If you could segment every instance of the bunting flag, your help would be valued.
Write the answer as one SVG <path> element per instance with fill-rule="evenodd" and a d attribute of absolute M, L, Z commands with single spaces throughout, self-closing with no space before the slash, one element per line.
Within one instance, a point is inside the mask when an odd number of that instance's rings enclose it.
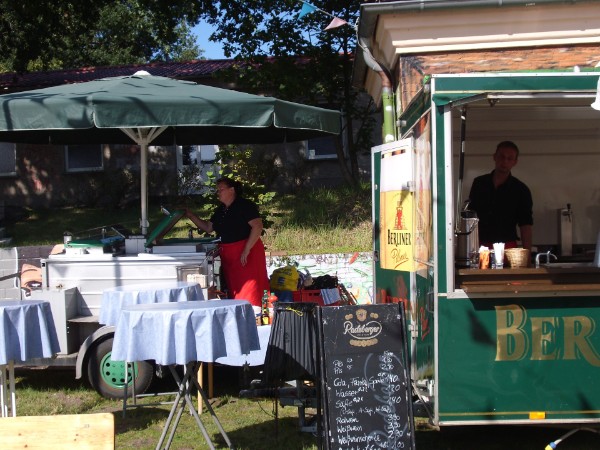
<path fill-rule="evenodd" d="M 348 23 L 344 20 L 337 17 L 334 17 L 332 21 L 330 23 L 324 30 L 330 30 L 347 24 Z"/>
<path fill-rule="evenodd" d="M 301 10 L 299 14 L 298 19 L 300 19 L 306 15 L 313 12 L 317 10 L 317 9 L 318 8 L 313 5 L 303 1 L 302 9 Z"/>
<path fill-rule="evenodd" d="M 329 13 L 320 9 L 313 5 L 303 0 L 298 0 L 302 2 L 302 8 L 297 18 L 300 19 L 306 15 L 316 11 L 323 13 L 333 18 L 333 19 L 329 24 L 324 30 L 325 31 L 337 28 L 344 25 L 349 25 L 348 22 Z"/>

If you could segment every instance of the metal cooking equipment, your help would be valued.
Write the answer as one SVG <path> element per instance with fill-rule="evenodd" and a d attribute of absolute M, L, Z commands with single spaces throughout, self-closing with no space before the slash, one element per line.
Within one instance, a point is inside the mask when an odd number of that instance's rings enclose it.
<path fill-rule="evenodd" d="M 479 220 L 475 211 L 468 210 L 464 210 L 460 212 L 460 217 L 456 233 L 456 265 L 460 267 L 478 267 L 479 236 L 478 231 L 478 224 Z"/>

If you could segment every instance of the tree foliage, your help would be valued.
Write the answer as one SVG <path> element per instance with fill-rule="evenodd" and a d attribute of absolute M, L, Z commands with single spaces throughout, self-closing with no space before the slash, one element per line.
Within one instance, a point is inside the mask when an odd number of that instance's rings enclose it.
<path fill-rule="evenodd" d="M 236 146 L 225 146 L 220 149 L 216 156 L 216 160 L 208 163 L 196 163 L 188 165 L 178 172 L 178 187 L 180 196 L 187 197 L 185 201 L 192 201 L 192 198 L 210 213 L 214 211 L 220 203 L 215 195 L 217 180 L 223 177 L 227 177 L 242 184 L 243 188 L 243 196 L 257 204 L 261 212 L 265 230 L 273 225 L 273 221 L 269 216 L 274 214 L 271 208 L 275 192 L 269 191 L 262 181 L 266 176 L 265 167 L 253 159 L 253 151 L 251 147 L 240 148 Z"/>
<path fill-rule="evenodd" d="M 248 2 L 225 0 L 218 2 L 190 0 L 57 0 L 50 2 L 39 0 L 0 0 L 0 71 L 23 72 L 35 70 L 60 69 L 105 65 L 116 65 L 159 61 L 195 59 L 201 53 L 189 30 L 202 18 L 218 28 L 210 39 L 222 44 L 226 56 L 250 62 L 232 70 L 231 77 L 241 89 L 273 95 L 280 98 L 341 110 L 345 116 L 343 134 L 337 141 L 336 150 L 343 175 L 349 183 L 359 183 L 358 155 L 371 149 L 370 138 L 373 126 L 372 103 L 359 101 L 359 91 L 351 87 L 353 52 L 356 46 L 355 24 L 359 11 L 360 0 L 310 0 L 318 10 L 299 18 L 302 2 L 298 0 L 255 0 Z M 327 31 L 323 30 L 335 16 L 349 23 Z"/>
<path fill-rule="evenodd" d="M 18 1 L 12 0 L 0 0 L 0 70 L 22 73 L 26 71 L 37 70 L 74 68 L 95 65 L 110 65 L 138 63 L 160 60 L 197 58 L 202 53 L 195 43 L 189 28 L 198 21 L 202 2 L 190 0 L 121 0 L 117 1 L 99 0 L 56 0 L 52 2 L 37 0 Z"/>
<path fill-rule="evenodd" d="M 222 44 L 226 56 L 256 63 L 235 69 L 231 75 L 239 86 L 248 90 L 267 92 L 279 98 L 303 102 L 333 109 L 341 109 L 345 117 L 343 134 L 337 142 L 336 149 L 343 175 L 348 182 L 355 184 L 359 182 L 358 153 L 370 150 L 370 136 L 373 128 L 372 103 L 361 104 L 358 91 L 352 87 L 352 74 L 353 54 L 356 44 L 355 23 L 358 17 L 360 0 L 322 0 L 309 2 L 319 9 L 299 19 L 302 2 L 298 0 L 255 0 L 251 2 L 239 2 L 231 0 L 224 0 L 206 6 L 204 13 L 206 21 L 218 28 L 210 39 Z M 345 20 L 348 24 L 327 31 L 323 31 L 334 17 Z M 347 143 L 346 154 L 342 145 L 342 138 Z"/>

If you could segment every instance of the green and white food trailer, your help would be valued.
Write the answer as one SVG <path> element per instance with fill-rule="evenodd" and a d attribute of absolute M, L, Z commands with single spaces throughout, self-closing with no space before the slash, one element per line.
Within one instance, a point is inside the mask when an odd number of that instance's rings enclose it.
<path fill-rule="evenodd" d="M 600 423 L 600 330 L 600 268 L 593 262 L 600 224 L 600 112 L 590 106 L 596 99 L 599 73 L 527 73 L 433 74 L 398 119 L 400 140 L 372 148 L 373 208 L 375 255 L 374 283 L 376 303 L 403 302 L 406 311 L 412 380 L 416 402 L 434 425 Z M 534 202 L 534 247 L 530 266 L 521 268 L 485 269 L 457 265 L 456 244 L 460 213 L 474 177 L 491 171 L 496 143 L 510 139 L 520 147 L 520 158 L 512 173 L 530 187 Z M 536 268 L 535 256 L 549 251 L 558 258 L 548 263 L 544 257 Z M 562 220 L 567 209 L 569 222 Z"/>

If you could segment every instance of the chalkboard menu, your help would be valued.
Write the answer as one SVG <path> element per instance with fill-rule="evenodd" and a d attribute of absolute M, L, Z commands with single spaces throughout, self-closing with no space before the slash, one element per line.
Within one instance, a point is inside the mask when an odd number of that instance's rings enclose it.
<path fill-rule="evenodd" d="M 326 449 L 342 450 L 389 449 L 415 449 L 412 408 L 404 316 L 402 306 L 395 304 L 380 304 L 320 308 L 320 359 L 324 441 Z"/>

